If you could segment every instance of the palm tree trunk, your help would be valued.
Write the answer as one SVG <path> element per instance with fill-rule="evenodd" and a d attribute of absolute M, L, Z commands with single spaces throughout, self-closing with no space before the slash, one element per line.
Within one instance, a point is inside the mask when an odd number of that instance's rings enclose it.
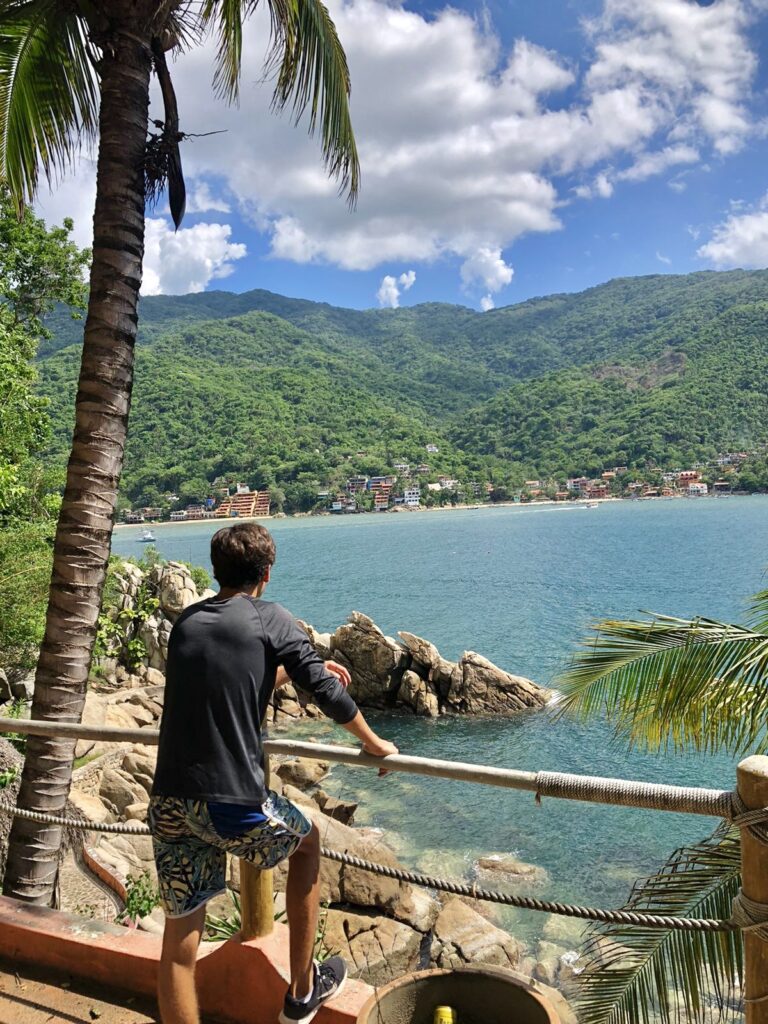
<path fill-rule="evenodd" d="M 144 239 L 144 189 L 143 166 L 147 132 L 151 41 L 136 34 L 130 20 L 131 4 L 125 4 L 126 16 L 123 20 L 114 7 L 113 34 L 102 46 L 100 134 L 90 294 L 76 406 L 75 429 L 61 513 L 56 534 L 53 569 L 44 640 L 37 669 L 32 715 L 37 718 L 79 722 L 82 714 L 109 553 L 118 486 L 122 468 L 130 402 Z M 38 904 L 50 904 L 58 872 L 61 828 L 15 819 L 10 838 L 3 891 L 7 895 Z M 62 812 L 71 783 L 74 742 L 29 737 L 18 806 L 48 813 Z"/>

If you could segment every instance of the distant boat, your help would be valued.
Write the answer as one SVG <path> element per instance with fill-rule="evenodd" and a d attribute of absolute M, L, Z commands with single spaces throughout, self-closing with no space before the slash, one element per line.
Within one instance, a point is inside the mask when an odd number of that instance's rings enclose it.
<path fill-rule="evenodd" d="M 153 543 L 157 540 L 151 530 L 143 530 L 139 539 L 139 543 Z"/>
<path fill-rule="evenodd" d="M 592 509 L 597 508 L 599 507 L 598 502 L 594 501 L 596 502 L 587 502 L 584 507 L 588 509 Z"/>

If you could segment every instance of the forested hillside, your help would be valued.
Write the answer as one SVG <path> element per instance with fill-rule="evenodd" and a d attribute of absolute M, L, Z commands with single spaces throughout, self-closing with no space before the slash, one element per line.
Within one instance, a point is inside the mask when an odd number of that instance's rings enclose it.
<path fill-rule="evenodd" d="M 463 307 L 433 304 L 394 310 L 348 310 L 258 291 L 236 295 L 223 292 L 143 299 L 136 385 L 124 484 L 127 494 L 150 501 L 154 491 L 182 490 L 191 497 L 216 477 L 239 474 L 257 484 L 312 492 L 355 471 L 383 472 L 395 462 L 429 462 L 431 471 L 512 482 L 526 475 L 561 475 L 597 472 L 615 464 L 666 466 L 712 455 L 723 448 L 755 446 L 768 439 L 768 272 L 733 272 L 616 280 L 579 294 L 550 296 L 481 314 Z M 62 313 L 50 323 L 54 335 L 40 355 L 41 388 L 51 401 L 57 454 L 66 451 L 79 354 L 77 339 L 82 326 Z M 426 458 L 425 444 L 436 443 L 441 451 Z"/>

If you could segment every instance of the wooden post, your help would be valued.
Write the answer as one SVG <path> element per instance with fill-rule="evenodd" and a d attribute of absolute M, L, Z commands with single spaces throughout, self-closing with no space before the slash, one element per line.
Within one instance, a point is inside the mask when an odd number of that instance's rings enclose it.
<path fill-rule="evenodd" d="M 274 930 L 273 874 L 272 870 L 261 870 L 240 858 L 241 936 L 245 940 L 267 936 Z M 270 783 L 269 754 L 264 753 L 264 783 L 268 790 Z"/>
<path fill-rule="evenodd" d="M 744 934 L 745 952 L 745 1024 L 768 1024 L 768 943 L 754 934 L 748 932 Z M 742 888 L 745 896 L 762 903 L 768 904 L 768 846 L 751 836 L 747 829 L 741 829 L 741 842 Z M 748 809 L 768 808 L 768 756 L 750 756 L 739 763 L 737 770 L 737 786 L 739 794 Z"/>

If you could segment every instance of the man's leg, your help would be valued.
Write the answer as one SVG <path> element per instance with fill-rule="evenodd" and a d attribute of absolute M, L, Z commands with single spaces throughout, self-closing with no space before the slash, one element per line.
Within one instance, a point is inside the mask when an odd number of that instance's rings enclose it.
<path fill-rule="evenodd" d="M 304 837 L 294 853 L 290 856 L 286 889 L 286 908 L 288 921 L 291 977 L 290 994 L 295 998 L 301 999 L 311 991 L 313 984 L 313 955 L 319 915 L 320 885 L 319 873 L 320 857 L 320 839 L 317 827 L 312 825 L 311 831 Z"/>
<path fill-rule="evenodd" d="M 166 918 L 161 959 L 158 974 L 158 1000 L 162 1024 L 200 1024 L 194 976 L 197 953 L 205 922 L 205 904 L 193 912 L 182 917 Z"/>

